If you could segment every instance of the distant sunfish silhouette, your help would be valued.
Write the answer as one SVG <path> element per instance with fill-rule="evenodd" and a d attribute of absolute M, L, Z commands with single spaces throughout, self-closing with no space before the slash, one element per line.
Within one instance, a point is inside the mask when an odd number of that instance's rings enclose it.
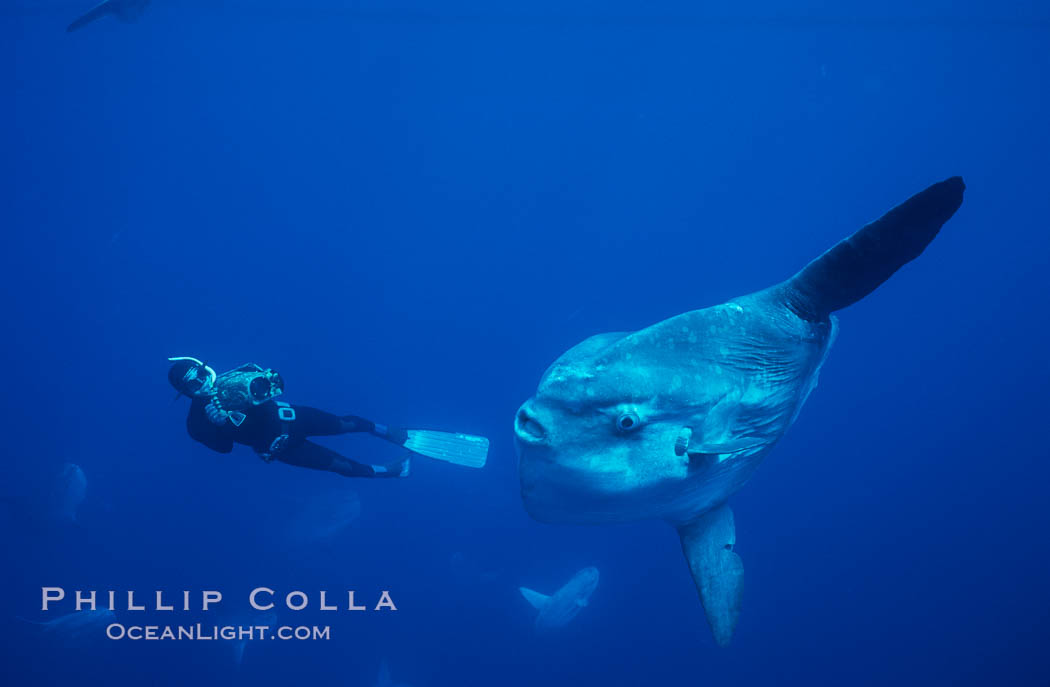
<path fill-rule="evenodd" d="M 104 0 L 71 23 L 67 28 L 67 32 L 75 31 L 100 18 L 107 15 L 112 15 L 125 22 L 134 22 L 140 18 L 150 0 Z"/>
<path fill-rule="evenodd" d="M 740 489 L 795 418 L 817 382 L 817 376 L 835 336 L 836 320 L 830 314 L 860 300 L 924 250 L 963 202 L 964 183 L 958 176 L 931 186 L 836 245 L 786 282 L 717 306 L 682 314 L 637 332 L 600 334 L 582 342 L 558 358 L 541 378 L 536 395 L 521 406 L 515 420 L 521 492 L 525 508 L 534 519 L 547 522 L 602 523 L 661 518 L 676 527 L 706 615 L 718 645 L 728 645 L 737 624 L 744 568 L 734 549 L 736 528 L 726 499 Z"/>
<path fill-rule="evenodd" d="M 268 639 L 277 629 L 277 615 L 271 612 L 254 617 L 241 618 L 235 621 L 231 621 L 230 625 L 241 627 L 245 627 L 250 626 L 255 627 L 266 626 L 270 635 L 252 640 L 261 643 Z M 235 665 L 239 669 L 243 663 L 245 650 L 249 641 L 246 637 L 233 640 L 232 648 Z"/>
<path fill-rule="evenodd" d="M 53 485 L 51 495 L 51 508 L 53 516 L 59 520 L 73 522 L 77 521 L 77 513 L 86 496 L 87 482 L 84 472 L 77 464 L 65 463 L 62 468 Z"/>
<path fill-rule="evenodd" d="M 385 658 L 381 660 L 381 661 L 375 687 L 411 687 L 405 683 L 395 682 L 392 680 L 390 670 Z"/>
<path fill-rule="evenodd" d="M 83 610 L 64 615 L 48 621 L 42 622 L 29 621 L 23 618 L 19 619 L 40 629 L 42 635 L 58 643 L 69 646 L 75 645 L 95 640 L 105 639 L 105 628 L 116 621 L 116 617 L 112 610 L 105 609 L 100 610 Z"/>
<path fill-rule="evenodd" d="M 524 587 L 518 589 L 524 597 L 538 612 L 535 623 L 537 631 L 551 630 L 565 625 L 574 618 L 583 607 L 587 606 L 599 580 L 599 571 L 592 566 L 578 572 L 562 587 L 552 595 L 548 596 Z"/>
<path fill-rule="evenodd" d="M 360 515 L 362 511 L 361 500 L 355 491 L 341 490 L 333 492 L 322 491 L 308 496 L 308 501 L 299 512 L 290 518 L 288 526 L 289 533 L 292 538 L 303 541 L 319 541 L 333 538 L 352 524 Z"/>

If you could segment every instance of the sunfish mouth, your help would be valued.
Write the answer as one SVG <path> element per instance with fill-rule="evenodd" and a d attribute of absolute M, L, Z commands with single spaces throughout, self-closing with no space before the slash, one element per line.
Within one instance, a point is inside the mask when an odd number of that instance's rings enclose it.
<path fill-rule="evenodd" d="M 515 418 L 515 434 L 518 440 L 524 444 L 529 445 L 537 445 L 548 443 L 548 434 L 546 430 L 543 426 L 528 409 L 528 401 L 519 408 Z"/>

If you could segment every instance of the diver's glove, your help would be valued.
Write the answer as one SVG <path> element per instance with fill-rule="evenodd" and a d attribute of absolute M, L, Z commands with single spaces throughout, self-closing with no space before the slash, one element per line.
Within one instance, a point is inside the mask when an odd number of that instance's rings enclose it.
<path fill-rule="evenodd" d="M 224 425 L 230 418 L 230 414 L 226 411 L 224 411 L 212 398 L 206 405 L 204 409 L 206 416 L 210 422 L 218 426 Z"/>

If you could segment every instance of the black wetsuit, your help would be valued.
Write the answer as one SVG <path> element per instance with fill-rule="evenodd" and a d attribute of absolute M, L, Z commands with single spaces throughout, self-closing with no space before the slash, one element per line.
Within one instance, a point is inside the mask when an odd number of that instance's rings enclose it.
<path fill-rule="evenodd" d="M 355 462 L 321 445 L 308 441 L 308 437 L 372 431 L 375 427 L 374 422 L 354 416 L 339 416 L 311 407 L 288 404 L 284 407 L 294 410 L 294 420 L 284 421 L 279 416 L 280 406 L 272 400 L 249 408 L 242 423 L 238 427 L 229 421 L 221 425 L 212 424 L 205 411 L 207 398 L 193 398 L 187 420 L 187 430 L 193 439 L 220 453 L 230 453 L 235 443 L 248 446 L 268 460 L 278 460 L 292 465 L 335 472 L 351 477 L 373 477 L 398 476 L 379 467 Z M 288 435 L 278 450 L 274 450 L 274 441 L 283 435 Z"/>

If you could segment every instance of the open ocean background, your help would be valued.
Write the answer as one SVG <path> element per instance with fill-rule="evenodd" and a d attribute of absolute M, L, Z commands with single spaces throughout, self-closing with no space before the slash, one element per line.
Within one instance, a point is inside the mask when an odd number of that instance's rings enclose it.
<path fill-rule="evenodd" d="M 736 3 L 591 1 L 155 0 L 136 25 L 106 19 L 70 35 L 63 28 L 93 2 L 5 0 L 0 21 L 9 68 L 2 70 L 3 336 L 0 641 L 5 685 L 373 685 L 384 657 L 396 682 L 421 687 L 472 685 L 1050 685 L 1050 451 L 1047 447 L 1050 217 L 1050 10 L 1038 0 L 855 3 L 818 0 Z M 715 647 L 673 530 L 657 522 L 595 528 L 542 525 L 527 518 L 519 497 L 511 420 L 551 360 L 591 333 L 634 329 L 779 282 L 840 239 L 929 184 L 958 173 L 969 186 L 963 206 L 925 253 L 862 303 L 840 313 L 841 334 L 797 423 L 733 502 L 747 582 L 739 628 L 729 649 Z M 245 447 L 220 456 L 191 441 L 184 430 L 187 401 L 171 402 L 167 356 L 197 355 L 221 370 L 252 361 L 282 372 L 287 400 L 404 426 L 450 429 L 492 437 L 489 465 L 480 472 L 418 458 L 410 480 L 353 480 L 260 461 Z M 217 622 L 224 613 L 251 621 L 246 592 L 257 585 L 310 592 L 311 610 L 278 613 L 280 624 L 332 625 L 330 642 L 254 642 L 238 668 L 224 643 L 87 641 L 69 647 L 50 641 L 14 616 L 41 621 L 40 588 L 223 591 L 222 614 L 116 612 L 121 622 Z M 549 593 L 590 564 L 602 571 L 592 602 L 561 632 L 539 637 L 518 585 Z M 48 496 L 65 462 L 82 466 L 89 488 L 75 525 L 47 517 Z M 322 613 L 316 609 L 319 589 L 377 600 L 377 589 L 391 589 L 398 613 Z M 331 500 L 357 493 L 361 515 L 333 538 L 313 538 Z M 324 442 L 364 461 L 397 455 L 376 439 L 340 436 Z"/>

